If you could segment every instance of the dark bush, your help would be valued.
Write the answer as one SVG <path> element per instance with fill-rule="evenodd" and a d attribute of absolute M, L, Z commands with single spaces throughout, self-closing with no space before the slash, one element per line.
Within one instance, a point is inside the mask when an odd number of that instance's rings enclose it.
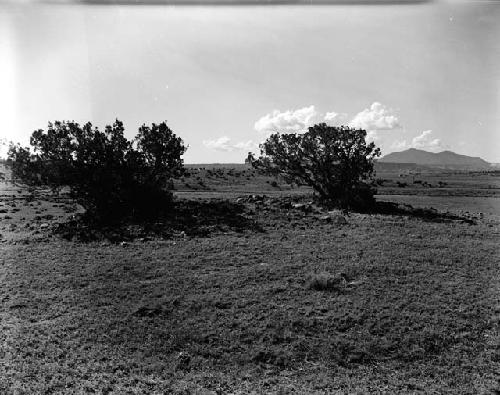
<path fill-rule="evenodd" d="M 165 214 L 170 208 L 172 197 L 170 190 L 173 178 L 181 175 L 183 171 L 183 163 L 181 156 L 186 150 L 181 139 L 172 132 L 165 122 L 150 126 L 141 126 L 137 135 L 133 141 L 129 141 L 124 135 L 123 123 L 117 120 L 112 126 L 106 126 L 105 131 L 100 131 L 89 122 L 82 126 L 74 122 L 59 122 L 49 123 L 47 131 L 39 130 L 33 132 L 30 141 L 33 151 L 15 144 L 10 147 L 8 157 L 14 179 L 32 186 L 48 186 L 56 191 L 68 185 L 72 197 L 85 208 L 87 218 L 95 222 L 112 222 L 127 218 L 140 220 L 153 218 Z"/>
<path fill-rule="evenodd" d="M 254 167 L 266 173 L 281 176 L 288 182 L 312 187 L 319 195 L 320 203 L 329 206 L 335 206 L 345 209 L 365 209 L 375 203 L 374 195 L 376 191 L 370 184 L 372 178 L 375 158 L 380 155 L 380 150 L 372 143 L 366 144 L 366 131 L 353 129 L 346 127 L 332 127 L 322 123 L 309 128 L 307 132 L 302 134 L 273 134 L 260 146 L 261 156 L 256 160 L 251 154 L 247 159 Z"/>

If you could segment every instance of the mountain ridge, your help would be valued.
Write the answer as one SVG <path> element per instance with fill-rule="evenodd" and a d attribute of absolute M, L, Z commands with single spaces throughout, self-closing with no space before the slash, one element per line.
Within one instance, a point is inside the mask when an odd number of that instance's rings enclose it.
<path fill-rule="evenodd" d="M 478 168 L 483 169 L 490 168 L 491 164 L 479 157 L 475 157 L 459 154 L 449 150 L 442 151 L 437 153 L 430 152 L 423 150 L 412 148 L 403 151 L 390 153 L 379 159 L 379 162 L 384 163 L 412 163 L 422 165 L 443 167 Z"/>

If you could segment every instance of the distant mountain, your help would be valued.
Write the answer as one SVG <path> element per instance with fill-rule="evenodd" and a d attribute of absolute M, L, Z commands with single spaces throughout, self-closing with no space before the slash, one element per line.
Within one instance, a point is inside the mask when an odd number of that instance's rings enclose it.
<path fill-rule="evenodd" d="M 381 158 L 378 162 L 387 163 L 410 163 L 420 165 L 444 168 L 461 169 L 491 169 L 491 164 L 478 157 L 473 157 L 457 154 L 451 151 L 444 151 L 437 153 L 428 152 L 426 151 L 412 148 L 404 151 L 391 153 Z"/>

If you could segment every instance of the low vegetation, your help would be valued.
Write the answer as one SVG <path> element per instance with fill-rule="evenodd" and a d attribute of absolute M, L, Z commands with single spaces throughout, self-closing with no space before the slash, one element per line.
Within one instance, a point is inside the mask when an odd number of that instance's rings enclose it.
<path fill-rule="evenodd" d="M 303 138 L 275 135 L 259 159 L 252 158 L 255 168 L 273 170 L 264 174 L 246 164 L 231 168 L 220 166 L 183 166 L 181 156 L 186 148 L 165 124 L 141 127 L 135 141 L 125 139 L 120 121 L 100 132 L 89 124 L 57 123 L 32 135 L 33 152 L 18 146 L 11 149 L 13 177 L 29 185 L 0 182 L 0 394 L 97 393 L 107 394 L 142 393 L 279 393 L 437 393 L 462 394 L 499 392 L 500 278 L 498 274 L 500 214 L 498 174 L 452 173 L 421 174 L 383 173 L 375 183 L 385 196 L 375 196 L 370 182 L 377 148 L 363 145 L 364 132 L 347 130 L 359 151 L 357 173 L 349 189 L 338 189 L 338 177 L 348 177 L 338 162 L 331 184 L 321 184 L 329 193 L 323 196 L 313 184 L 297 187 L 304 179 L 285 172 L 273 153 L 289 144 L 339 153 L 345 146 L 325 148 L 322 141 L 331 130 L 320 125 Z M 305 149 L 293 159 L 307 160 L 308 172 L 314 171 Z M 92 214 L 101 220 L 99 226 L 80 218 Z M 98 185 L 104 185 L 105 197 L 98 195 Z M 350 213 L 331 207 L 354 208 Z M 128 221 L 112 221 L 124 214 Z M 10 169 L 1 169 L 10 180 Z M 144 186 L 145 196 L 135 193 Z"/>
<path fill-rule="evenodd" d="M 373 197 L 376 191 L 372 184 L 372 178 L 374 166 L 374 159 L 380 155 L 380 150 L 372 143 L 366 143 L 366 131 L 342 127 L 332 127 L 323 123 L 309 127 L 308 131 L 302 134 L 272 134 L 261 146 L 261 155 L 257 160 L 251 153 L 248 158 L 248 162 L 254 167 L 268 174 L 278 175 L 291 182 L 308 185 L 318 193 L 320 203 L 330 207 L 338 207 L 344 209 L 366 209 L 372 206 L 375 201 Z"/>
<path fill-rule="evenodd" d="M 141 126 L 134 140 L 130 141 L 125 138 L 123 123 L 117 120 L 114 124 L 106 127 L 103 133 L 89 123 L 82 126 L 74 122 L 61 122 L 49 123 L 47 131 L 39 130 L 33 132 L 30 141 L 33 150 L 16 145 L 10 147 L 8 160 L 12 169 L 13 180 L 32 186 L 47 186 L 56 191 L 69 186 L 71 196 L 85 209 L 86 219 L 98 223 L 112 223 L 124 218 L 139 219 L 151 219 L 158 218 L 168 212 L 171 206 L 172 195 L 170 191 L 173 178 L 182 175 L 183 167 L 182 155 L 186 149 L 181 139 L 175 135 L 165 123 Z"/>
<path fill-rule="evenodd" d="M 498 275 L 497 271 L 499 222 L 490 216 L 471 224 L 398 215 L 351 214 L 343 225 L 321 220 L 317 214 L 284 203 L 269 206 L 259 198 L 245 199 L 243 216 L 252 216 L 262 230 L 221 228 L 203 236 L 178 233 L 167 238 L 137 239 L 122 243 L 99 242 L 83 243 L 51 238 L 49 229 L 41 231 L 47 236 L 33 243 L 33 237 L 0 244 L 1 310 L 2 317 L 0 383 L 2 393 L 197 393 L 485 393 L 496 388 L 496 372 L 500 362 L 495 334 L 498 330 Z"/>

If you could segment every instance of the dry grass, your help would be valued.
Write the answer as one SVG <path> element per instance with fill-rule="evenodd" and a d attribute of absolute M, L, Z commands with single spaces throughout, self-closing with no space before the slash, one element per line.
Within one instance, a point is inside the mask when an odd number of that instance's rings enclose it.
<path fill-rule="evenodd" d="M 500 283 L 498 274 L 500 223 L 496 216 L 477 217 L 474 225 L 461 222 L 436 222 L 405 216 L 350 214 L 347 225 L 332 225 L 300 211 L 282 211 L 248 203 L 242 215 L 257 223 L 265 230 L 217 228 L 205 237 L 192 236 L 129 242 L 123 245 L 106 242 L 79 243 L 48 236 L 50 231 L 28 232 L 7 230 L 13 220 L 24 230 L 20 216 L 30 215 L 24 208 L 3 224 L 7 241 L 0 244 L 0 323 L 0 393 L 307 393 L 488 393 L 499 387 L 496 381 L 500 367 L 499 330 Z M 348 274 L 340 292 L 332 286 L 342 273 Z M 32 207 L 46 215 L 47 202 Z"/>
<path fill-rule="evenodd" d="M 2 245 L 2 356 L 4 363 L 0 374 L 4 391 L 16 389 L 25 393 L 78 392 L 111 390 L 118 393 L 202 391 L 243 392 L 276 392 L 281 389 L 305 393 L 317 391 L 358 392 L 378 391 L 403 392 L 475 393 L 492 387 L 499 356 L 485 336 L 495 328 L 490 319 L 494 313 L 493 294 L 497 282 L 498 226 L 422 222 L 413 218 L 352 215 L 344 228 L 318 223 L 284 222 L 272 217 L 262 218 L 266 233 L 217 234 L 210 237 L 132 243 L 125 245 L 47 241 L 22 245 Z M 342 292 L 318 292 L 308 288 L 307 279 L 311 272 L 348 273 L 367 280 Z"/>

